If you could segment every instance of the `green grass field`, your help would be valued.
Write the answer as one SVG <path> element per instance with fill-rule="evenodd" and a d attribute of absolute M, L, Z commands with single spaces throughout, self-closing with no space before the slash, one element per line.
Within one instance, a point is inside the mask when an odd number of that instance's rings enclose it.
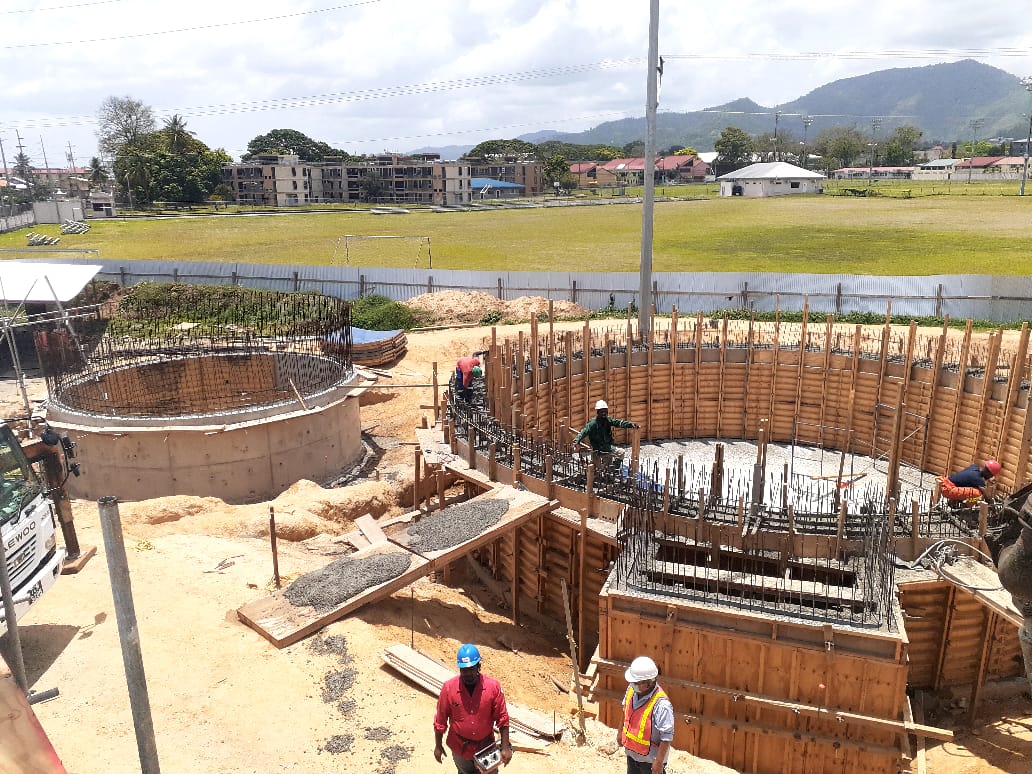
<path fill-rule="evenodd" d="M 904 199 L 905 186 L 881 187 L 886 195 L 868 198 L 845 196 L 791 196 L 765 199 L 707 198 L 656 203 L 653 271 L 762 271 L 891 275 L 966 274 L 1024 275 L 1032 272 L 1032 195 L 923 195 Z M 594 206 L 437 213 L 415 210 L 406 215 L 374 215 L 365 210 L 243 217 L 222 215 L 165 219 L 96 220 L 87 234 L 62 236 L 59 249 L 98 249 L 103 260 L 146 259 L 294 264 L 345 263 L 338 239 L 343 234 L 430 236 L 433 268 L 536 271 L 639 271 L 642 206 L 629 204 Z M 372 240 L 350 243 L 349 263 L 406 268 L 427 266 L 428 254 L 413 240 Z M 27 230 L 59 236 L 59 227 L 52 224 L 0 235 L 0 248 L 25 248 Z M 707 187 L 679 186 L 664 192 L 684 196 L 706 193 Z"/>

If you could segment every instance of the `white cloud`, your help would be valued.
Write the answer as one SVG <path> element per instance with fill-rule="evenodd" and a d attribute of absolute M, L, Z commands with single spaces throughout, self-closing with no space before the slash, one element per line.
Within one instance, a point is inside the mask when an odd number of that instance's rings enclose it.
<path fill-rule="evenodd" d="M 649 0 L 392 0 L 226 0 L 216 3 L 185 0 L 160 6 L 141 0 L 10 0 L 0 12 L 4 40 L 0 47 L 0 137 L 10 163 L 19 133 L 25 152 L 40 166 L 44 149 L 51 164 L 61 163 L 69 142 L 79 164 L 96 154 L 94 117 L 105 97 L 129 95 L 152 106 L 160 117 L 180 112 L 200 140 L 239 156 L 253 137 L 276 128 L 292 128 L 351 152 L 401 151 L 428 145 L 468 144 L 545 129 L 580 131 L 609 119 L 643 115 Z M 660 0 L 660 50 L 665 60 L 661 110 L 697 110 L 746 96 L 767 107 L 790 101 L 829 81 L 893 67 L 919 66 L 970 57 L 1018 75 L 1032 74 L 1032 35 L 1027 25 L 1027 0 L 1003 0 L 981 5 L 958 1 L 746 0 L 704 4 Z"/>

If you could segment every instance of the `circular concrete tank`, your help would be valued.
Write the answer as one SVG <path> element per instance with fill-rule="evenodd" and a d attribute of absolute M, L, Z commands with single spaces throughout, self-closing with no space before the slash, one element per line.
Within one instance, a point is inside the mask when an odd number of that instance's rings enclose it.
<path fill-rule="evenodd" d="M 235 503 L 269 500 L 300 479 L 328 481 L 362 454 L 358 379 L 347 360 L 316 352 L 250 350 L 212 349 L 202 353 L 176 353 L 165 350 L 149 360 L 136 356 L 127 365 L 109 357 L 104 367 L 85 368 L 73 379 L 64 379 L 57 395 L 52 393 L 47 413 L 49 424 L 71 436 L 84 475 L 69 479 L 67 487 L 72 497 L 96 499 L 109 494 L 128 501 L 171 495 L 213 496 Z"/>

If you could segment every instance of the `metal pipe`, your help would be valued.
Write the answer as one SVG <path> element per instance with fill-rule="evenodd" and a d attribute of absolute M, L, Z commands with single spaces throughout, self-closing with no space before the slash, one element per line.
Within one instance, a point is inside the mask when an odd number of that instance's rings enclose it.
<path fill-rule="evenodd" d="M 0 595 L 2 595 L 3 607 L 10 649 L 9 665 L 13 672 L 17 684 L 24 694 L 28 695 L 28 686 L 17 623 L 14 600 L 9 575 L 4 541 L 0 539 Z"/>
<path fill-rule="evenodd" d="M 135 612 L 123 535 L 116 497 L 106 496 L 98 500 L 100 519 L 114 602 L 119 635 L 141 767 L 141 774 L 160 774 L 155 738 Z"/>

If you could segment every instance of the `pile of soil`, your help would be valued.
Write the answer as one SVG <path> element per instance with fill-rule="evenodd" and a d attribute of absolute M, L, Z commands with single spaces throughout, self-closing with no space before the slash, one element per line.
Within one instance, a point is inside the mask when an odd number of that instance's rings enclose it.
<path fill-rule="evenodd" d="M 443 291 L 418 295 L 405 302 L 411 309 L 430 314 L 434 325 L 465 324 L 514 324 L 527 323 L 531 318 L 546 319 L 549 311 L 549 300 L 542 297 L 523 296 L 507 302 L 489 294 L 477 291 Z M 553 301 L 553 310 L 556 318 L 566 320 L 584 318 L 590 314 L 589 310 L 575 303 L 567 301 Z"/>

